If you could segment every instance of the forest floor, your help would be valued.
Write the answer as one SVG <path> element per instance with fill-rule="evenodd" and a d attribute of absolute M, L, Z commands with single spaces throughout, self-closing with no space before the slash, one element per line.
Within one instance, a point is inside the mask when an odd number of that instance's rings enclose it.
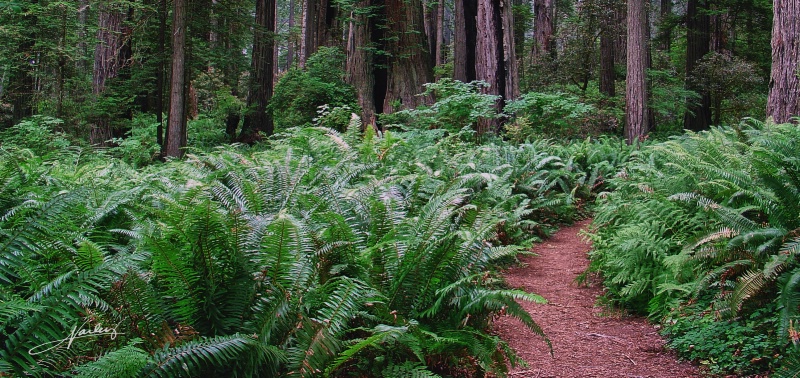
<path fill-rule="evenodd" d="M 589 224 L 588 220 L 562 229 L 544 242 L 534 247 L 536 255 L 521 258 L 522 266 L 514 266 L 504 273 L 510 287 L 541 295 L 548 300 L 547 304 L 522 303 L 551 341 L 554 355 L 552 357 L 544 340 L 527 329 L 517 320 L 506 316 L 496 320 L 494 330 L 513 347 L 530 366 L 516 368 L 510 373 L 511 377 L 701 377 L 698 368 L 687 362 L 678 360 L 674 354 L 666 349 L 656 326 L 639 317 L 634 317 L 596 305 L 597 299 L 602 293 L 602 285 L 590 277 L 588 285 L 577 285 L 576 278 L 587 269 L 590 246 L 578 233 Z"/>

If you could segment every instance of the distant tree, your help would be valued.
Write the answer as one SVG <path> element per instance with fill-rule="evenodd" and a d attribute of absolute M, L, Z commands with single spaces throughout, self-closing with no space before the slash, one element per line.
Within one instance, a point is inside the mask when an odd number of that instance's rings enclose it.
<path fill-rule="evenodd" d="M 772 49 L 772 66 L 770 78 L 767 108 L 767 116 L 773 118 L 775 122 L 782 123 L 788 122 L 792 116 L 800 116 L 800 3 L 796 0 L 775 0 L 773 10 Z"/>
<path fill-rule="evenodd" d="M 252 143 L 260 139 L 260 135 L 272 135 L 274 131 L 273 119 L 267 108 L 273 93 L 274 40 L 273 35 L 275 28 L 275 0 L 256 0 L 256 8 L 251 71 L 250 76 L 250 84 L 247 101 L 247 108 L 242 129 L 238 140 L 247 143 Z"/>
<path fill-rule="evenodd" d="M 627 11 L 628 18 L 627 27 L 627 65 L 626 88 L 626 120 L 624 134 L 627 144 L 632 144 L 640 140 L 649 130 L 647 104 L 647 93 L 646 74 L 648 45 L 646 29 L 645 3 L 641 0 L 628 0 Z"/>
<path fill-rule="evenodd" d="M 172 48 L 172 54 L 168 122 L 165 140 L 164 155 L 170 157 L 182 157 L 187 142 L 186 127 L 187 123 L 186 114 L 186 71 L 187 67 L 186 60 L 186 40 L 187 10 L 188 0 L 174 0 L 173 5 Z"/>
<path fill-rule="evenodd" d="M 424 30 L 423 11 L 421 0 L 363 0 L 356 3 L 350 11 L 351 16 L 349 26 L 347 48 L 347 81 L 356 88 L 359 105 L 362 109 L 364 122 L 371 125 L 376 125 L 376 115 L 413 107 L 432 102 L 432 96 L 417 96 L 424 91 L 423 84 L 433 81 L 433 70 L 427 37 Z"/>
<path fill-rule="evenodd" d="M 501 96 L 497 106 L 500 111 L 504 103 L 519 96 L 519 90 L 514 31 L 514 23 L 511 0 L 476 0 L 457 0 L 455 6 L 456 13 L 454 63 L 454 79 L 465 82 L 479 80 L 487 83 L 488 87 L 481 89 L 485 93 Z M 483 119 L 478 122 L 478 133 L 497 131 L 499 125 L 496 120 Z"/>
<path fill-rule="evenodd" d="M 614 45 L 616 28 L 615 27 L 615 15 L 612 8 L 607 8 L 602 5 L 608 4 L 605 2 L 601 2 L 601 6 L 597 8 L 601 12 L 600 17 L 600 59 L 599 82 L 599 92 L 611 98 L 615 96 L 615 82 Z"/>
<path fill-rule="evenodd" d="M 119 105 L 116 101 L 103 105 L 98 104 L 98 101 L 102 102 L 102 98 L 105 93 L 108 81 L 117 77 L 123 67 L 131 57 L 132 53 L 130 42 L 130 30 L 124 26 L 130 12 L 130 8 L 120 4 L 115 4 L 109 1 L 104 1 L 99 4 L 99 21 L 97 33 L 97 42 L 94 55 L 94 65 L 92 79 L 92 92 L 95 97 L 95 114 L 90 131 L 90 142 L 94 145 L 105 145 L 113 136 L 113 121 L 112 116 L 117 115 Z"/>
<path fill-rule="evenodd" d="M 551 55 L 553 51 L 554 20 L 555 4 L 554 0 L 534 0 L 534 14 L 535 18 L 534 27 L 534 40 L 532 53 L 534 61 L 538 61 Z"/>
<path fill-rule="evenodd" d="M 698 63 L 710 50 L 710 20 L 708 12 L 708 0 L 688 0 L 686 14 L 687 41 L 685 77 L 691 77 Z M 709 93 L 691 81 L 686 80 L 686 89 L 696 92 L 700 95 L 700 101 L 689 100 L 684 118 L 684 128 L 689 130 L 700 131 L 708 128 L 711 123 L 711 99 Z"/>

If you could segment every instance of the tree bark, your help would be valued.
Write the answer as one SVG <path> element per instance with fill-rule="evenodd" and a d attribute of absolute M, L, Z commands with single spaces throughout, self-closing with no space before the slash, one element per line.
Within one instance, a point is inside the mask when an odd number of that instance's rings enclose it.
<path fill-rule="evenodd" d="M 647 90 L 645 70 L 647 63 L 647 53 L 648 47 L 646 29 L 645 5 L 642 0 L 628 0 L 627 11 L 628 18 L 626 93 L 626 120 L 624 135 L 628 144 L 632 144 L 641 140 L 649 130 L 647 106 Z"/>
<path fill-rule="evenodd" d="M 304 67 L 307 59 L 317 51 L 320 46 L 328 46 L 335 45 L 340 39 L 341 30 L 338 24 L 338 9 L 332 0 L 305 0 L 303 8 L 303 24 L 301 30 L 301 42 L 299 62 L 300 67 Z"/>
<path fill-rule="evenodd" d="M 125 64 L 126 60 L 130 58 L 130 49 L 125 47 L 125 37 L 123 33 L 123 25 L 128 15 L 121 9 L 115 9 L 111 4 L 104 2 L 99 5 L 99 20 L 97 34 L 97 44 L 95 48 L 92 84 L 92 92 L 97 102 L 106 90 L 107 81 L 116 78 L 119 74 L 120 70 Z M 96 116 L 92 123 L 90 131 L 90 143 L 99 146 L 107 146 L 113 136 L 112 115 L 106 112 Z"/>
<path fill-rule="evenodd" d="M 540 63 L 545 59 L 551 56 L 553 44 L 554 24 L 553 16 L 554 8 L 554 4 L 553 0 L 534 0 L 534 15 L 535 19 L 534 28 L 534 39 L 532 55 L 534 62 Z"/>
<path fill-rule="evenodd" d="M 772 51 L 772 61 L 767 108 L 767 116 L 772 117 L 775 122 L 780 123 L 790 122 L 791 117 L 800 116 L 800 81 L 798 77 L 800 69 L 800 3 L 796 0 L 775 0 L 773 10 Z"/>
<path fill-rule="evenodd" d="M 362 109 L 362 122 L 373 127 L 377 127 L 377 104 L 383 105 L 383 98 L 376 102 L 376 85 L 374 73 L 375 69 L 373 50 L 365 47 L 371 46 L 371 40 L 375 26 L 371 16 L 359 13 L 352 13 L 348 35 L 346 68 L 347 74 L 347 80 L 356 90 L 359 105 Z M 370 6 L 371 0 L 361 0 L 357 6 L 362 7 Z M 379 66 L 378 70 L 385 70 L 385 63 Z M 382 88 L 385 94 L 385 81 Z M 377 29 L 374 33 L 380 33 Z M 385 72 L 381 77 L 385 78 Z"/>
<path fill-rule="evenodd" d="M 173 11 L 172 40 L 172 55 L 170 89 L 170 101 L 166 134 L 166 147 L 163 153 L 169 157 L 182 157 L 187 142 L 186 127 L 186 54 L 187 0 L 174 0 Z"/>
<path fill-rule="evenodd" d="M 709 51 L 710 39 L 710 20 L 708 15 L 705 11 L 707 8 L 705 0 L 689 0 L 687 4 L 686 22 L 687 26 L 686 83 L 686 88 L 700 94 L 701 98 L 699 103 L 689 101 L 684 119 L 684 129 L 698 131 L 708 129 L 711 123 L 711 101 L 709 93 L 688 79 L 692 76 L 699 60 L 703 58 Z"/>
<path fill-rule="evenodd" d="M 163 121 L 165 82 L 166 60 L 166 44 L 167 12 L 167 0 L 160 0 L 159 4 L 160 8 L 159 17 L 158 40 L 159 51 L 158 58 L 158 66 L 156 76 L 156 88 L 157 94 L 156 101 L 157 123 L 158 121 L 157 132 L 157 142 L 161 148 L 161 154 L 164 155 L 166 151 L 166 145 L 164 142 L 164 128 Z"/>
<path fill-rule="evenodd" d="M 478 8 L 477 0 L 455 0 L 454 55 L 453 59 L 455 80 L 466 82 L 476 80 L 475 64 L 476 52 L 477 22 L 476 24 Z"/>
<path fill-rule="evenodd" d="M 290 36 L 288 40 L 287 51 L 287 70 L 292 68 L 295 50 L 294 46 L 296 41 L 292 37 L 295 24 L 294 20 L 295 16 L 295 0 L 289 0 L 289 21 L 288 19 L 289 34 Z"/>
<path fill-rule="evenodd" d="M 273 134 L 274 128 L 272 117 L 267 108 L 273 92 L 273 63 L 274 42 L 273 35 L 275 28 L 275 0 L 256 0 L 256 10 L 253 49 L 251 71 L 251 84 L 249 90 L 247 104 L 247 110 L 239 140 L 246 143 L 253 143 L 261 139 L 262 135 L 269 136 Z"/>
<path fill-rule="evenodd" d="M 420 0 L 385 0 L 385 13 L 389 32 L 386 49 L 390 55 L 390 60 L 387 75 L 387 86 L 383 109 L 383 113 L 389 113 L 406 108 L 415 108 L 424 104 L 429 104 L 433 101 L 431 96 L 419 96 L 424 90 L 423 84 L 433 81 L 432 68 L 432 63 L 423 27 L 422 5 Z"/>
<path fill-rule="evenodd" d="M 444 34 L 445 0 L 439 0 L 437 7 L 436 28 L 435 49 L 434 58 L 435 56 L 434 66 L 441 66 L 445 63 L 444 56 Z M 436 80 L 440 79 L 442 75 L 437 75 Z"/>
<path fill-rule="evenodd" d="M 513 23 L 513 17 L 511 0 L 479 0 L 477 12 L 477 26 L 475 70 L 477 80 L 482 80 L 489 84 L 489 87 L 484 89 L 485 93 L 499 95 L 500 99 L 496 105 L 498 112 L 502 110 L 504 102 L 518 97 L 518 83 L 514 44 Z M 499 131 L 500 121 L 496 119 L 481 119 L 478 125 L 478 133 L 481 134 L 492 131 Z"/>
<path fill-rule="evenodd" d="M 599 84 L 599 89 L 600 93 L 611 98 L 615 96 L 615 74 L 614 70 L 615 66 L 614 59 L 615 22 L 613 10 L 603 9 L 600 21 L 600 61 Z"/>

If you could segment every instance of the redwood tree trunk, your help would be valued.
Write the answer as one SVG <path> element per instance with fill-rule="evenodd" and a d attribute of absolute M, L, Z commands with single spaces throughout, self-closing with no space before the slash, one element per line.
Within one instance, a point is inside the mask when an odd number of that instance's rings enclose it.
<path fill-rule="evenodd" d="M 476 20 L 478 9 L 478 0 L 455 0 L 454 55 L 453 59 L 454 69 L 454 79 L 464 82 L 469 82 L 477 79 L 475 69 L 477 26 Z"/>
<path fill-rule="evenodd" d="M 122 67 L 128 58 L 127 54 L 130 50 L 124 47 L 125 42 L 123 32 L 123 24 L 126 18 L 126 13 L 121 9 L 116 9 L 110 4 L 104 2 L 99 5 L 99 21 L 97 33 L 97 44 L 95 48 L 92 82 L 92 91 L 96 102 L 102 95 L 106 88 L 107 81 L 117 77 Z M 112 109 L 104 109 L 108 112 L 102 112 L 94 117 L 90 131 L 90 141 L 92 145 L 105 146 L 112 139 L 113 133 L 111 121 L 112 115 L 107 113 Z"/>
<path fill-rule="evenodd" d="M 486 93 L 502 96 L 496 106 L 498 111 L 502 110 L 503 102 L 514 99 L 518 96 L 518 82 L 514 43 L 512 5 L 511 0 L 479 0 L 477 12 L 476 65 L 476 79 L 487 82 L 490 86 L 485 89 Z M 484 119 L 479 121 L 478 130 L 479 134 L 491 131 L 499 131 L 499 122 L 495 119 Z"/>
<path fill-rule="evenodd" d="M 181 157 L 184 153 L 183 149 L 186 145 L 187 140 L 186 131 L 186 88 L 185 84 L 186 68 L 186 50 L 187 0 L 174 0 L 172 35 L 172 53 L 170 89 L 170 101 L 166 139 L 165 155 L 169 157 Z"/>
<path fill-rule="evenodd" d="M 375 68 L 372 49 L 363 48 L 370 45 L 374 27 L 374 22 L 369 15 L 354 12 L 351 16 L 348 34 L 346 71 L 347 71 L 347 81 L 355 87 L 359 105 L 362 109 L 362 120 L 364 124 L 376 127 L 376 115 L 379 111 L 376 107 L 375 88 L 376 83 L 374 74 Z M 356 7 L 366 7 L 370 5 L 371 0 L 361 0 Z M 379 69 L 386 70 L 382 64 Z M 382 106 L 382 99 L 378 103 Z M 385 84 L 383 88 L 385 94 Z"/>
<path fill-rule="evenodd" d="M 535 20 L 534 27 L 534 39 L 532 56 L 535 62 L 542 62 L 542 60 L 550 56 L 552 48 L 554 29 L 553 17 L 554 5 L 553 0 L 534 0 L 534 4 L 533 8 Z"/>
<path fill-rule="evenodd" d="M 328 46 L 336 44 L 340 39 L 341 30 L 338 23 L 338 9 L 331 0 L 305 0 L 303 8 L 303 23 L 301 29 L 301 43 L 299 61 L 299 65 L 303 67 L 308 58 L 316 52 L 320 46 Z"/>
<path fill-rule="evenodd" d="M 246 143 L 253 143 L 260 140 L 262 134 L 266 136 L 273 135 L 274 127 L 271 115 L 266 111 L 273 92 L 273 63 L 274 41 L 272 35 L 275 29 L 275 0 L 256 0 L 256 10 L 253 49 L 251 71 L 251 79 L 247 102 L 247 110 L 239 140 Z"/>
<path fill-rule="evenodd" d="M 632 144 L 642 139 L 649 130 L 647 106 L 647 89 L 645 72 L 647 64 L 647 53 L 648 47 L 646 29 L 645 5 L 642 0 L 628 0 L 627 10 L 628 18 L 626 94 L 626 122 L 624 132 L 627 143 Z"/>
<path fill-rule="evenodd" d="M 611 10 L 605 10 L 605 13 L 601 15 L 600 26 L 601 24 L 600 39 L 600 58 L 599 89 L 600 93 L 606 96 L 611 97 L 615 96 L 614 48 L 615 32 L 615 25 L 614 15 Z"/>
<path fill-rule="evenodd" d="M 770 87 L 766 111 L 768 117 L 772 117 L 775 122 L 782 123 L 789 122 L 791 117 L 800 116 L 800 80 L 797 75 L 800 70 L 800 3 L 795 0 L 775 0 L 773 11 L 772 52 L 772 65 L 770 79 Z"/>
<path fill-rule="evenodd" d="M 406 108 L 415 108 L 421 105 L 431 103 L 432 98 L 428 96 L 419 96 L 424 90 L 423 84 L 433 81 L 432 68 L 432 63 L 423 27 L 422 5 L 420 0 L 385 0 L 385 14 L 389 31 L 387 49 L 390 55 L 390 60 L 387 75 L 387 86 L 383 109 L 383 113 L 389 113 Z M 398 101 L 402 106 L 397 108 Z"/>
<path fill-rule="evenodd" d="M 440 66 L 445 63 L 444 58 L 444 28 L 445 6 L 445 0 L 440 0 L 437 7 L 437 15 L 436 19 L 437 23 L 436 29 L 435 50 L 434 56 L 435 60 L 434 62 L 435 66 Z M 435 78 L 438 80 L 440 75 Z"/>
<path fill-rule="evenodd" d="M 710 39 L 710 21 L 705 0 L 689 0 L 687 4 L 687 12 L 686 16 L 687 32 L 686 77 L 688 78 L 692 75 L 697 64 L 709 51 Z M 686 80 L 686 88 L 700 94 L 701 98 L 699 104 L 691 100 L 687 105 L 687 111 L 684 117 L 684 129 L 698 131 L 707 129 L 711 123 L 711 101 L 709 93 L 696 85 L 692 80 Z"/>

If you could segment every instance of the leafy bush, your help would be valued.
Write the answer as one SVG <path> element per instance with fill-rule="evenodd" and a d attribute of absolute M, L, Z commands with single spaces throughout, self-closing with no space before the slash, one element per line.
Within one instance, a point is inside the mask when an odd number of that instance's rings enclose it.
<path fill-rule="evenodd" d="M 273 113 L 276 125 L 284 128 L 310 125 L 315 116 L 316 109 L 320 106 L 327 105 L 332 108 L 344 106 L 348 106 L 354 109 L 358 109 L 354 89 L 344 81 L 345 73 L 343 69 L 344 55 L 337 48 L 323 47 L 309 58 L 304 69 L 292 68 L 277 81 L 270 107 Z"/>
<path fill-rule="evenodd" d="M 519 99 L 509 102 L 505 108 L 505 112 L 515 115 L 518 123 L 512 125 L 514 139 L 518 141 L 530 139 L 537 137 L 552 137 L 567 138 L 585 135 L 579 131 L 588 114 L 596 110 L 593 106 L 583 103 L 576 96 L 560 93 L 548 93 L 530 92 L 522 95 Z"/>
<path fill-rule="evenodd" d="M 381 119 L 385 124 L 394 125 L 400 125 L 407 129 L 413 128 L 432 129 L 442 129 L 450 131 L 457 131 L 468 127 L 474 129 L 479 118 L 494 118 L 498 116 L 495 104 L 501 98 L 498 96 L 481 93 L 481 89 L 489 85 L 484 82 L 476 81 L 465 83 L 448 78 L 444 78 L 435 83 L 426 83 L 423 95 L 433 95 L 437 101 L 429 107 L 422 106 L 415 109 L 407 109 L 392 114 L 382 115 Z"/>

